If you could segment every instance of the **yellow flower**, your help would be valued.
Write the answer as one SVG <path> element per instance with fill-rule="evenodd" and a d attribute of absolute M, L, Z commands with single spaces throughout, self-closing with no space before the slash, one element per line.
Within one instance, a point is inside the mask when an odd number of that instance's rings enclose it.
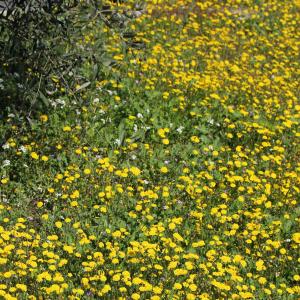
<path fill-rule="evenodd" d="M 12 271 L 8 271 L 3 274 L 4 278 L 8 278 L 7 279 L 11 277 L 13 274 L 13 272 Z"/>
<path fill-rule="evenodd" d="M 2 179 L 1 180 L 2 185 L 3 184 L 7 184 L 9 180 L 8 178 L 4 178 Z"/>
<path fill-rule="evenodd" d="M 300 281 L 300 275 L 294 275 L 293 278 L 295 281 Z"/>
<path fill-rule="evenodd" d="M 264 265 L 264 261 L 261 259 L 259 259 L 256 263 L 256 267 L 257 271 L 262 271 L 266 269 L 266 267 Z"/>
<path fill-rule="evenodd" d="M 64 280 L 63 276 L 61 276 L 63 275 L 57 272 L 53 277 L 53 281 L 58 282 L 63 282 Z"/>
<path fill-rule="evenodd" d="M 32 158 L 36 160 L 40 159 L 39 158 L 39 156 L 36 152 L 32 152 L 31 155 Z"/>
<path fill-rule="evenodd" d="M 177 267 L 178 263 L 177 261 L 171 261 L 168 266 L 168 269 L 173 269 Z"/>
<path fill-rule="evenodd" d="M 168 226 L 170 230 L 174 230 L 176 228 L 176 224 L 172 222 L 172 224 L 171 222 Z"/>
<path fill-rule="evenodd" d="M 201 247 L 205 246 L 205 242 L 202 240 L 200 240 L 200 241 L 192 243 L 192 247 L 197 248 L 197 247 Z"/>
<path fill-rule="evenodd" d="M 187 300 L 195 300 L 196 298 L 196 296 L 194 294 L 188 293 L 186 297 Z"/>
<path fill-rule="evenodd" d="M 163 173 L 168 173 L 168 168 L 164 166 L 162 168 L 161 166 L 160 172 Z"/>
<path fill-rule="evenodd" d="M 218 156 L 219 154 L 219 152 L 215 150 L 215 151 L 212 152 L 213 157 L 214 156 Z"/>
<path fill-rule="evenodd" d="M 138 205 L 140 204 L 136 205 L 135 210 L 137 211 L 141 211 L 143 209 L 142 205 Z"/>
<path fill-rule="evenodd" d="M 56 223 L 55 221 L 55 226 L 58 228 L 62 228 L 62 224 L 63 226 L 62 222 L 58 221 Z"/>
<path fill-rule="evenodd" d="M 64 245 L 63 248 L 63 250 L 69 253 L 70 254 L 74 252 L 74 247 L 72 246 Z"/>
<path fill-rule="evenodd" d="M 7 263 L 7 258 L 0 258 L 0 265 L 3 265 Z"/>
<path fill-rule="evenodd" d="M 157 132 L 158 134 L 161 138 L 165 138 L 166 137 L 165 132 L 166 131 L 162 128 L 160 128 L 160 130 L 159 128 Z"/>
<path fill-rule="evenodd" d="M 104 294 L 108 293 L 111 289 L 110 285 L 106 284 L 106 286 L 105 284 L 101 291 L 103 294 Z"/>
<path fill-rule="evenodd" d="M 173 237 L 177 240 L 181 242 L 185 240 L 183 238 L 179 233 L 175 232 L 177 233 L 173 233 Z"/>
<path fill-rule="evenodd" d="M 139 300 L 140 299 L 140 295 L 136 293 L 135 293 L 131 295 L 131 298 L 134 300 Z"/>
<path fill-rule="evenodd" d="M 43 214 L 42 217 L 43 220 L 48 220 L 49 219 L 49 215 L 47 214 Z"/>
<path fill-rule="evenodd" d="M 79 197 L 80 194 L 78 190 L 75 190 L 70 196 L 71 200 L 72 199 L 80 198 Z"/>
<path fill-rule="evenodd" d="M 84 174 L 87 175 L 91 174 L 91 170 L 87 168 L 85 169 L 84 170 Z"/>
<path fill-rule="evenodd" d="M 76 201 L 71 201 L 70 203 L 71 207 L 77 207 L 78 206 L 78 202 Z"/>
<path fill-rule="evenodd" d="M 189 287 L 189 289 L 193 292 L 197 291 L 197 285 L 195 284 L 190 284 Z"/>
<path fill-rule="evenodd" d="M 284 253 L 285 255 L 287 251 L 285 250 L 287 249 L 282 248 L 279 250 L 280 254 L 284 255 Z"/>
<path fill-rule="evenodd" d="M 213 285 L 219 289 L 229 291 L 231 289 L 229 285 L 219 282 L 215 280 L 213 280 L 212 282 L 212 286 Z"/>
<path fill-rule="evenodd" d="M 176 276 L 185 275 L 189 272 L 188 271 L 184 269 L 176 269 L 175 268 L 174 273 Z"/>
<path fill-rule="evenodd" d="M 85 286 L 89 285 L 89 279 L 84 277 L 81 279 L 81 282 L 84 287 Z"/>
<path fill-rule="evenodd" d="M 45 289 L 47 294 L 56 293 L 56 294 L 60 294 L 62 291 L 59 285 L 58 284 L 54 284 L 49 287 Z"/>
<path fill-rule="evenodd" d="M 139 176 L 141 172 L 139 168 L 135 167 L 131 167 L 130 170 L 131 173 L 136 176 Z"/>
<path fill-rule="evenodd" d="M 191 139 L 191 141 L 195 143 L 199 143 L 200 141 L 200 139 L 196 136 L 192 136 Z"/>
<path fill-rule="evenodd" d="M 52 277 L 47 271 L 45 272 L 44 272 L 40 274 L 37 275 L 37 282 L 42 282 L 44 279 L 48 281 L 51 281 Z"/>
<path fill-rule="evenodd" d="M 300 244 L 300 232 L 296 232 L 298 233 L 294 233 L 292 236 L 293 241 L 298 244 Z"/>
<path fill-rule="evenodd" d="M 250 292 L 241 292 L 239 293 L 242 299 L 253 299 L 254 297 L 254 295 Z"/>
<path fill-rule="evenodd" d="M 121 275 L 119 274 L 115 274 L 112 278 L 112 280 L 116 282 L 119 281 L 120 281 L 121 277 Z"/>
<path fill-rule="evenodd" d="M 267 281 L 265 277 L 259 277 L 258 282 L 263 285 L 266 284 Z"/>
<path fill-rule="evenodd" d="M 44 114 L 42 115 L 40 115 L 40 120 L 45 123 L 46 122 L 48 121 L 48 116 Z"/>
<path fill-rule="evenodd" d="M 42 161 L 46 161 L 45 162 L 49 160 L 50 159 L 46 156 L 44 155 L 41 157 Z"/>
<path fill-rule="evenodd" d="M 105 206 L 101 206 L 100 208 L 100 212 L 105 213 L 107 212 L 107 208 Z"/>
<path fill-rule="evenodd" d="M 98 195 L 99 198 L 101 198 L 105 197 L 105 192 L 99 192 Z"/>
<path fill-rule="evenodd" d="M 182 284 L 178 283 L 175 283 L 173 287 L 175 290 L 181 290 L 182 288 Z"/>
<path fill-rule="evenodd" d="M 70 132 L 72 130 L 70 126 L 64 126 L 63 129 L 64 132 Z"/>

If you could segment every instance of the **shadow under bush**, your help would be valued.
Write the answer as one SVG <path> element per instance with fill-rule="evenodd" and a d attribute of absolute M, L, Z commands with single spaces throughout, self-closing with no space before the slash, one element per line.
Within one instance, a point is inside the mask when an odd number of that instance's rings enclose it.
<path fill-rule="evenodd" d="M 40 1 L 32 0 L 16 1 L 0 1 L 0 6 L 4 7 L 0 11 L 0 106 L 2 110 L 8 106 L 26 110 L 35 106 L 48 105 L 48 98 L 56 92 L 55 82 L 59 81 L 66 87 L 72 85 L 74 78 L 73 69 L 87 56 L 76 49 L 76 32 L 81 31 L 82 23 L 87 17 L 92 15 L 97 3 L 90 1 Z M 6 7 L 2 4 L 6 2 Z"/>

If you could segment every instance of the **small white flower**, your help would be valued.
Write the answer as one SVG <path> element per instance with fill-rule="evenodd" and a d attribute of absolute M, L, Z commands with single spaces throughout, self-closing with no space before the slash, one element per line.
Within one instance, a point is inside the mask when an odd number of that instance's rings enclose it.
<path fill-rule="evenodd" d="M 141 119 L 143 118 L 143 115 L 140 113 L 139 114 L 138 112 L 137 117 Z"/>
<path fill-rule="evenodd" d="M 182 126 L 181 126 L 177 128 L 176 131 L 181 134 L 183 131 L 184 127 Z"/>
<path fill-rule="evenodd" d="M 132 15 L 134 18 L 138 18 L 144 13 L 141 11 L 132 11 Z"/>
<path fill-rule="evenodd" d="M 3 163 L 3 165 L 1 166 L 5 167 L 10 165 L 10 160 L 4 160 Z"/>
<path fill-rule="evenodd" d="M 27 151 L 26 147 L 22 146 L 18 149 L 22 152 L 24 153 L 28 152 Z"/>
<path fill-rule="evenodd" d="M 121 140 L 119 139 L 117 139 L 113 142 L 117 145 L 120 146 L 121 144 Z"/>
<path fill-rule="evenodd" d="M 65 106 L 65 101 L 63 100 L 58 98 L 57 100 L 56 98 L 56 103 L 61 105 L 64 106 Z"/>
<path fill-rule="evenodd" d="M 10 147 L 9 143 L 4 143 L 6 144 L 2 145 L 2 148 L 5 150 L 10 148 Z"/>
<path fill-rule="evenodd" d="M 9 203 L 8 199 L 6 197 L 2 196 L 1 202 L 4 203 Z"/>

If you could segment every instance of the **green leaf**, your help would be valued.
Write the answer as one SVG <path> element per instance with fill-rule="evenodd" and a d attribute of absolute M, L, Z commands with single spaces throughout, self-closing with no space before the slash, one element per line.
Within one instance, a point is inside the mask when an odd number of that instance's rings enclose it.
<path fill-rule="evenodd" d="M 88 87 L 91 83 L 89 80 L 88 82 L 86 82 L 77 88 L 76 87 L 76 92 L 78 92 Z"/>
<path fill-rule="evenodd" d="M 50 102 L 48 98 L 40 91 L 39 92 L 39 96 L 42 101 L 43 102 L 45 106 L 49 106 L 50 104 Z"/>

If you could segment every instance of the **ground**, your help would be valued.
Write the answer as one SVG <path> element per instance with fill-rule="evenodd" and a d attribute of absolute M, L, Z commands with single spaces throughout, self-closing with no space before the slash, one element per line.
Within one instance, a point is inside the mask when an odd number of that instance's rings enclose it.
<path fill-rule="evenodd" d="M 300 187 L 299 130 L 300 105 L 299 100 L 299 21 L 300 1 L 238 1 L 149 0 L 143 12 L 127 26 L 137 34 L 131 48 L 114 28 L 92 27 L 78 42 L 78 46 L 87 47 L 95 42 L 100 33 L 106 40 L 106 50 L 112 58 L 102 79 L 80 89 L 75 99 L 67 96 L 52 101 L 52 108 L 28 119 L 20 118 L 13 114 L 1 119 L 0 134 L 3 138 L 0 162 L 0 295 L 8 299 L 170 299 L 298 299 L 299 291 L 299 191 Z M 122 6 L 122 10 L 134 10 L 130 1 Z M 93 65 L 86 65 L 86 72 L 93 72 Z M 61 88 L 59 79 L 53 78 L 57 88 Z"/>

